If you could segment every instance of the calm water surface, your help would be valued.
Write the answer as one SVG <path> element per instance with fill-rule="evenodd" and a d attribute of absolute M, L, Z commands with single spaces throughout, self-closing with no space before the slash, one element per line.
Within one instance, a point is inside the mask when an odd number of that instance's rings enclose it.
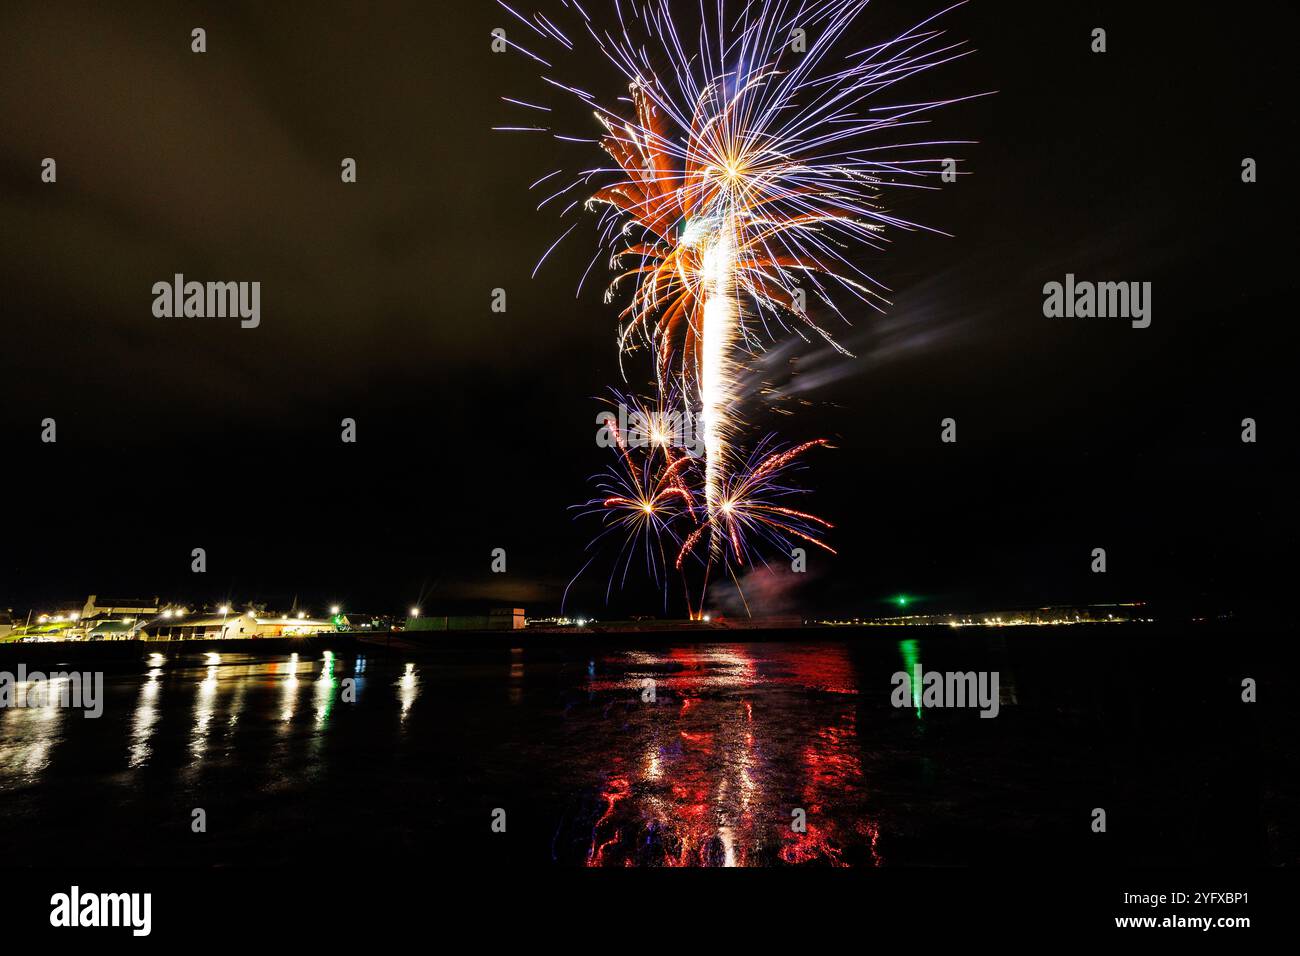
<path fill-rule="evenodd" d="M 1039 629 L 898 640 L 892 633 L 844 642 L 687 644 L 653 647 L 570 645 L 452 649 L 408 659 L 382 650 L 269 657 L 173 649 L 107 670 L 103 718 L 58 709 L 0 710 L 0 843 L 12 865 L 70 862 L 213 864 L 415 860 L 432 854 L 468 865 L 557 864 L 572 866 L 937 865 L 1076 860 L 1080 863 L 1297 863 L 1293 783 L 1296 713 L 1294 681 L 1264 638 L 1172 643 L 1130 635 L 1088 639 Z M 1001 676 L 1000 714 L 891 707 L 891 674 L 919 663 L 926 670 L 997 670 Z M 1261 680 L 1261 703 L 1240 703 L 1241 675 Z M 1090 832 L 1092 808 L 1107 809 L 1108 833 Z M 207 833 L 190 830 L 195 807 L 207 813 Z M 505 810 L 506 833 L 491 832 L 492 813 Z M 795 809 L 806 813 L 806 833 L 791 827 Z M 351 679 L 356 701 L 342 699 Z"/>

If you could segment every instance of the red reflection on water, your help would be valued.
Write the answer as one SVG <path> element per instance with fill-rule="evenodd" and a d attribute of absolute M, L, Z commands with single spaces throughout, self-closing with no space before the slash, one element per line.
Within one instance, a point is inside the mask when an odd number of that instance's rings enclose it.
<path fill-rule="evenodd" d="M 586 865 L 731 866 L 786 864 L 879 865 L 877 824 L 862 811 L 866 790 L 855 719 L 857 684 L 848 652 L 842 647 L 776 648 L 769 646 L 678 647 L 662 655 L 640 652 L 612 661 L 620 678 L 592 679 L 591 690 L 608 692 L 616 702 L 652 674 L 659 689 L 656 701 L 618 711 L 620 751 L 609 755 L 611 769 L 601 776 L 599 811 L 592 824 Z M 796 833 L 791 826 L 794 807 L 807 811 L 807 833 Z"/>
<path fill-rule="evenodd" d="M 806 832 L 800 833 L 791 828 L 785 835 L 785 843 L 779 857 L 788 864 L 824 861 L 836 866 L 848 865 L 844 860 L 845 828 L 836 824 L 833 805 L 854 798 L 862 777 L 861 760 L 857 757 L 855 715 L 849 710 L 841 725 L 824 727 L 801 753 L 805 769 L 802 808 L 806 813 Z M 877 852 L 878 826 L 870 820 L 861 820 L 851 828 L 866 839 L 866 848 L 871 865 L 880 865 L 881 861 Z"/>
<path fill-rule="evenodd" d="M 616 827 L 609 838 L 598 845 L 594 842 L 595 835 L 600 833 L 604 825 L 613 818 L 617 804 L 631 793 L 631 787 L 628 778 L 619 776 L 611 778 L 603 796 L 606 802 L 606 810 L 593 828 L 593 844 L 588 856 L 588 866 L 603 866 L 605 849 L 618 843 L 621 833 Z"/>
<path fill-rule="evenodd" d="M 780 670 L 789 672 L 789 676 L 781 675 L 780 680 L 810 689 L 848 695 L 858 695 L 857 677 L 851 661 L 845 648 L 838 646 L 823 646 L 803 647 L 795 646 L 779 658 Z"/>

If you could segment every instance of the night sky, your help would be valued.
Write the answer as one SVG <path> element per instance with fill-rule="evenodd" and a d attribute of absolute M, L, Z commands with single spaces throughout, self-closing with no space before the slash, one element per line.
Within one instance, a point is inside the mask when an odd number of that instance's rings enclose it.
<path fill-rule="evenodd" d="M 578 228 L 531 280 L 535 262 L 565 227 L 527 186 L 552 168 L 598 162 L 596 148 L 489 130 L 520 118 L 500 96 L 544 96 L 534 63 L 489 50 L 489 30 L 511 22 L 494 4 L 8 3 L 0 11 L 0 261 L 4 346 L 0 353 L 0 437 L 4 448 L 0 608 L 82 601 L 87 593 L 349 605 L 379 612 L 492 603 L 554 611 L 597 526 L 572 515 L 609 453 L 594 444 L 597 398 L 618 382 L 615 307 L 602 303 L 603 274 L 573 295 L 593 251 L 594 220 Z M 797 415 L 753 415 L 791 441 L 828 436 L 837 448 L 809 456 L 810 507 L 834 521 L 838 557 L 812 555 L 809 575 L 760 595 L 768 612 L 873 613 L 900 590 L 936 610 L 1139 599 L 1195 610 L 1250 612 L 1282 598 L 1295 541 L 1289 454 L 1296 272 L 1289 203 L 1296 11 L 1264 3 L 1231 19 L 1195 5 L 1009 3 L 978 0 L 944 19 L 979 52 L 901 86 L 895 100 L 998 92 L 934 114 L 934 135 L 979 141 L 956 152 L 967 175 L 940 191 L 891 193 L 891 210 L 954 235 L 897 234 L 889 253 L 858 258 L 896 293 L 886 316 L 846 303 L 853 326 L 835 329 L 857 358 L 831 361 L 817 345 L 785 349 L 769 373 L 796 389 Z M 1153 282 L 1153 325 L 1138 331 L 1122 319 L 1044 319 L 1041 287 L 1069 272 L 1086 279 Z M 192 279 L 261 281 L 262 326 L 244 331 L 235 320 L 155 319 L 151 286 L 179 272 Z M 600 616 L 665 612 L 655 593 L 632 586 L 607 609 L 601 563 L 575 586 L 568 610 Z M 873 42 L 940 5 L 881 0 L 857 30 Z M 562 74 L 616 96 L 612 73 L 589 57 L 564 60 Z M 1108 574 L 1089 573 L 1092 548 L 1107 548 Z M 958 420 L 957 445 L 939 442 L 941 418 Z M 190 573 L 191 548 L 207 548 L 207 575 Z M 341 158 L 357 158 L 358 183 L 340 183 Z M 341 418 L 357 419 L 358 443 L 339 442 Z M 1089 52 L 1094 26 L 1107 28 L 1109 52 Z M 208 53 L 189 52 L 194 26 L 207 29 Z M 489 572 L 494 547 L 507 549 L 508 574 Z M 1258 160 L 1259 182 L 1241 182 L 1242 157 Z M 58 183 L 39 181 L 45 156 L 58 160 Z M 57 419 L 58 444 L 40 442 L 44 417 Z M 1246 416 L 1258 420 L 1258 444 L 1239 440 Z M 509 293 L 505 315 L 488 308 L 496 287 Z"/>

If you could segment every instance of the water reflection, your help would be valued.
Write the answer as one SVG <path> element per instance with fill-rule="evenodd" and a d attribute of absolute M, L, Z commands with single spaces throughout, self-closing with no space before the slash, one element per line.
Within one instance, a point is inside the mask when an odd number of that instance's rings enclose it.
<path fill-rule="evenodd" d="M 321 673 L 315 684 L 314 700 L 315 706 L 315 725 L 317 729 L 322 728 L 327 722 L 333 707 L 335 697 L 334 692 L 337 682 L 334 676 L 334 655 L 331 650 L 324 653 Z"/>
<path fill-rule="evenodd" d="M 215 703 L 218 686 L 218 671 L 220 664 L 220 655 L 210 654 L 207 659 L 208 664 L 204 680 L 200 682 L 195 701 L 195 722 L 191 737 L 190 751 L 193 758 L 193 763 L 197 764 L 201 762 L 207 750 L 209 728 L 215 709 Z"/>
<path fill-rule="evenodd" d="M 792 826 L 783 829 L 784 844 L 780 852 L 780 860 L 789 863 L 827 862 L 838 866 L 847 865 L 844 854 L 845 830 L 849 830 L 849 840 L 863 841 L 868 863 L 879 866 L 882 862 L 878 852 L 879 826 L 873 819 L 863 819 L 848 827 L 837 821 L 839 808 L 857 801 L 863 788 L 864 776 L 858 747 L 854 712 L 849 711 L 840 716 L 839 723 L 821 727 L 802 749 L 800 755 L 803 783 L 799 808 L 807 813 L 803 832 Z"/>
<path fill-rule="evenodd" d="M 404 725 L 406 721 L 410 710 L 420 692 L 419 682 L 414 663 L 407 663 L 402 677 L 398 682 L 398 693 L 401 706 L 401 720 Z"/>
<path fill-rule="evenodd" d="M 159 715 L 157 702 L 160 690 L 161 666 L 155 665 L 148 671 L 146 680 L 141 686 L 133 714 L 132 722 L 131 743 L 128 755 L 128 766 L 133 769 L 145 765 L 152 753 L 151 740 Z M 156 658 L 161 665 L 162 656 L 154 653 L 151 657 L 151 664 Z"/>
<path fill-rule="evenodd" d="M 236 674 L 231 676 L 238 677 L 233 681 L 234 687 L 231 695 L 227 725 L 227 734 L 233 734 L 245 707 L 245 699 L 249 688 L 253 682 L 247 678 L 254 673 L 254 668 L 245 665 L 237 669 Z"/>
<path fill-rule="evenodd" d="M 878 828 L 865 805 L 867 788 L 856 728 L 857 681 L 846 651 L 842 647 L 796 648 L 776 660 L 757 647 L 674 648 L 664 653 L 634 651 L 604 662 L 613 674 L 597 678 L 597 668 L 588 668 L 588 693 L 601 697 L 625 696 L 625 708 L 608 712 L 612 720 L 626 723 L 619 733 L 601 736 L 615 742 L 604 760 L 585 858 L 587 866 L 745 866 L 777 863 L 878 864 Z M 653 701 L 641 691 L 647 676 L 656 681 Z M 807 825 L 796 831 L 792 811 L 804 810 Z M 787 698 L 808 712 L 793 721 Z M 855 813 L 842 813 L 846 801 L 855 804 Z M 837 813 L 826 812 L 833 801 Z"/>
<path fill-rule="evenodd" d="M 181 792 L 194 795 L 193 806 L 222 806 L 249 828 L 223 846 L 219 862 L 299 856 L 316 848 L 309 835 L 319 819 L 354 819 L 376 848 L 474 853 L 478 835 L 463 827 L 459 807 L 527 805 L 532 818 L 509 848 L 511 862 L 581 866 L 850 866 L 963 861 L 1024 832 L 990 825 L 984 808 L 1020 795 L 1019 812 L 1042 815 L 1039 790 L 1015 789 L 1024 754 L 1042 754 L 1055 780 L 1089 779 L 1097 768 L 1058 754 L 1061 720 L 1077 721 L 1089 698 L 1082 690 L 1064 719 L 1058 706 L 1035 711 L 1046 730 L 1020 720 L 981 721 L 977 713 L 891 707 L 891 675 L 900 669 L 992 666 L 1004 672 L 1003 694 L 1013 694 L 1011 662 L 1021 668 L 1022 698 L 1032 701 L 1036 673 L 1001 644 L 899 640 L 893 635 L 870 643 L 706 645 L 648 649 L 498 645 L 413 658 L 308 652 L 293 657 L 230 653 L 209 656 L 180 648 L 121 664 L 107 675 L 104 720 L 89 720 L 58 708 L 0 709 L 0 841 L 10 845 L 60 825 L 73 833 L 78 803 L 109 807 L 124 834 L 157 825 Z M 996 779 L 986 768 L 992 733 L 1015 741 Z M 158 855 L 192 863 L 192 843 L 162 837 Z M 100 827 L 77 836 L 112 843 L 116 829 Z M 371 694 L 360 694 L 367 674 L 376 680 Z M 947 848 L 958 829 L 966 843 Z"/>
<path fill-rule="evenodd" d="M 280 666 L 280 671 L 284 676 L 281 693 L 281 710 L 280 719 L 282 723 L 291 723 L 296 710 L 299 685 L 297 674 L 299 669 L 299 657 L 298 653 L 293 653 L 288 662 Z"/>
<path fill-rule="evenodd" d="M 912 701 L 917 719 L 922 721 L 923 717 L 922 701 L 923 684 L 921 680 L 911 679 L 913 675 L 924 673 L 920 663 L 919 645 L 916 640 L 907 639 L 899 641 L 899 650 L 902 657 L 903 669 L 909 676 L 912 695 Z"/>
<path fill-rule="evenodd" d="M 510 650 L 511 659 L 508 688 L 508 697 L 511 704 L 517 706 L 523 702 L 523 688 L 525 675 L 524 660 L 524 648 L 516 647 Z"/>
<path fill-rule="evenodd" d="M 353 659 L 351 684 L 344 687 L 341 696 L 343 702 L 351 704 L 359 702 L 366 682 L 367 658 L 360 654 Z"/>
<path fill-rule="evenodd" d="M 38 782 L 50 767 L 53 751 L 62 739 L 65 709 L 56 705 L 67 679 L 50 677 L 43 687 L 40 681 L 14 682 L 14 699 L 29 702 L 34 705 L 5 707 L 0 725 L 0 791 L 16 786 Z"/>

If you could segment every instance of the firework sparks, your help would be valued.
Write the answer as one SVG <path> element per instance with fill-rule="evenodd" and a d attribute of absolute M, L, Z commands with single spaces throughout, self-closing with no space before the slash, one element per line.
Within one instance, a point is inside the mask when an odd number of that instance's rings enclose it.
<path fill-rule="evenodd" d="M 605 526 L 590 547 L 594 551 L 607 537 L 618 536 L 623 543 L 609 581 L 606 597 L 618 579 L 625 580 L 635 554 L 643 553 L 648 573 L 658 582 L 663 582 L 671 561 L 667 547 L 680 545 L 679 526 L 696 520 L 698 509 L 691 484 L 692 458 L 673 447 L 680 434 L 673 406 L 677 397 L 671 392 L 652 403 L 616 391 L 612 394 L 619 408 L 630 410 L 626 427 L 613 412 L 604 421 L 618 461 L 593 479 L 599 495 L 579 506 L 585 514 L 599 515 Z"/>
<path fill-rule="evenodd" d="M 786 548 L 794 538 L 831 550 L 820 538 L 830 523 L 778 502 L 795 491 L 779 478 L 813 442 L 778 452 L 765 440 L 754 455 L 741 453 L 744 364 L 784 330 L 837 343 L 810 313 L 809 298 L 840 319 L 838 292 L 881 311 L 888 303 L 884 286 L 851 262 L 852 249 L 863 244 L 880 250 L 886 230 L 926 228 L 887 213 L 881 199 L 885 188 L 920 187 L 942 172 L 943 160 L 923 152 L 969 141 L 897 138 L 898 130 L 923 125 L 928 112 L 957 100 L 883 103 L 898 82 L 967 54 L 964 43 L 948 41 L 933 15 L 885 42 L 857 47 L 846 40 L 868 0 L 741 0 L 698 5 L 698 33 L 686 33 L 668 0 L 609 0 L 617 28 L 603 29 L 577 0 L 562 0 L 577 22 L 568 34 L 542 13 L 527 17 L 501 1 L 504 8 L 529 30 L 529 49 L 511 40 L 508 45 L 545 66 L 545 85 L 577 99 L 595 114 L 598 139 L 552 127 L 557 111 L 530 98 L 503 98 L 527 116 L 523 125 L 499 126 L 502 131 L 549 133 L 558 140 L 598 145 L 613 163 L 564 176 L 558 169 L 533 183 L 549 192 L 539 205 L 568 200 L 562 216 L 586 209 L 598 212 L 599 252 L 616 272 L 605 297 L 610 302 L 631 285 L 620 319 L 620 358 L 639 344 L 651 349 L 659 394 L 680 394 L 702 424 L 702 462 L 652 447 L 636 453 L 620 439 L 620 465 L 604 478 L 607 528 L 625 532 L 624 556 L 640 542 L 653 554 L 652 571 L 664 570 L 665 538 L 680 548 L 674 567 L 693 557 L 705 565 L 753 562 L 753 538 Z M 574 52 L 575 36 L 590 41 L 627 84 L 628 95 L 609 107 L 585 90 L 555 78 L 545 47 Z M 541 258 L 540 263 L 573 231 L 571 225 Z"/>
<path fill-rule="evenodd" d="M 829 444 L 821 439 L 783 450 L 772 448 L 771 437 L 760 443 L 748 462 L 733 471 L 724 487 L 720 488 L 716 514 L 707 519 L 707 526 L 715 531 L 715 538 L 726 552 L 723 556 L 729 565 L 747 566 L 761 559 L 752 552 L 757 541 L 767 541 L 778 553 L 789 553 L 792 546 L 808 542 L 834 555 L 835 550 L 821 538 L 821 533 L 834 527 L 829 521 L 785 504 L 790 497 L 803 493 L 803 489 L 787 484 L 784 475 L 794 468 L 804 450 Z M 687 557 L 693 553 L 699 538 L 693 531 L 686 539 L 675 563 L 679 569 Z"/>

